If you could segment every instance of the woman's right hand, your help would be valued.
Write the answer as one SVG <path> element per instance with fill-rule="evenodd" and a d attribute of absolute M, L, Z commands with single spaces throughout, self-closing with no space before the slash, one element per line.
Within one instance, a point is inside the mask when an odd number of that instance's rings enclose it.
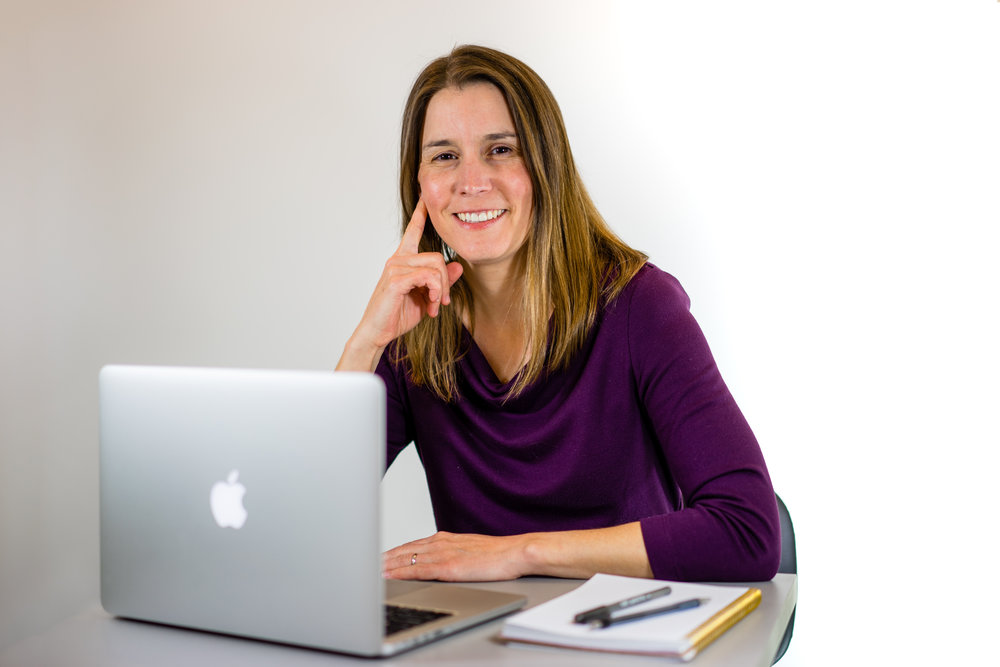
<path fill-rule="evenodd" d="M 427 219 L 427 207 L 421 198 L 417 204 L 396 251 L 387 261 L 360 323 L 346 346 L 336 370 L 374 370 L 384 349 L 389 343 L 416 326 L 425 316 L 436 317 L 442 307 L 450 304 L 450 288 L 462 274 L 463 268 L 459 262 L 445 263 L 443 255 L 436 252 L 419 252 L 419 244 Z"/>

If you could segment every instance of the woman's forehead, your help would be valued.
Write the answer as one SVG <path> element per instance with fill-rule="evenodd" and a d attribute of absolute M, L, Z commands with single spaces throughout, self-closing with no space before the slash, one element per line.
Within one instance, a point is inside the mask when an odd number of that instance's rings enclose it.
<path fill-rule="evenodd" d="M 515 126 L 503 94 L 494 84 L 487 82 L 473 82 L 460 87 L 448 87 L 439 91 L 430 99 L 424 121 L 421 145 L 471 138 L 501 137 L 516 139 Z"/>

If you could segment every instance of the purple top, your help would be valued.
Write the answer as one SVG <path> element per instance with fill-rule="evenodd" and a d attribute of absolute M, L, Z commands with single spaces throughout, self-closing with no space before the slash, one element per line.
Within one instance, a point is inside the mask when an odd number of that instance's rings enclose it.
<path fill-rule="evenodd" d="M 468 352 L 458 363 L 460 400 L 448 405 L 425 388 L 413 385 L 385 353 L 376 370 L 387 386 L 387 463 L 413 440 L 424 466 L 438 529 L 452 532 L 500 535 L 613 526 L 639 520 L 653 575 L 659 579 L 709 581 L 750 581 L 771 579 L 780 559 L 780 532 L 775 497 L 759 446 L 719 373 L 704 337 L 689 310 L 689 299 L 675 278 L 648 263 L 601 313 L 584 346 L 566 369 L 550 374 L 507 403 L 502 402 L 511 383 L 501 383 L 467 331 L 463 333 Z"/>

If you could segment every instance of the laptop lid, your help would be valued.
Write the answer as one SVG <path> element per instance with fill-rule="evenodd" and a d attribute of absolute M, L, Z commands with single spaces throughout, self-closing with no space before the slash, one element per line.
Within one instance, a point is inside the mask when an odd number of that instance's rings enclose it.
<path fill-rule="evenodd" d="M 438 621 L 385 638 L 385 583 L 381 576 L 379 486 L 385 458 L 385 395 L 382 380 L 371 374 L 304 371 L 108 366 L 100 372 L 101 598 L 106 611 L 119 616 L 363 655 L 389 655 L 523 606 L 524 597 L 441 585 L 391 583 L 404 604 L 430 606 L 448 613 Z M 434 597 L 435 587 L 446 594 L 444 599 Z"/>
<path fill-rule="evenodd" d="M 384 465 L 384 387 L 380 379 L 369 374 L 108 366 L 100 371 L 101 429 L 101 593 L 103 607 L 114 615 L 364 654 L 378 654 L 382 640 L 383 592 L 379 555 L 379 481 Z"/>

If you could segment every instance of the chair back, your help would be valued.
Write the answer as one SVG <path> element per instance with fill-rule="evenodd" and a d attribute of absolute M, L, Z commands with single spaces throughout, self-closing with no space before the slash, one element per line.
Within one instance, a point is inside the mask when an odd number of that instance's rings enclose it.
<path fill-rule="evenodd" d="M 797 573 L 797 566 L 794 529 L 788 510 L 781 498 L 776 496 L 777 503 L 779 514 L 781 541 L 781 558 L 778 572 L 785 573 Z"/>
<path fill-rule="evenodd" d="M 789 512 L 781 498 L 776 496 L 779 515 L 781 542 L 781 557 L 778 572 L 797 574 L 797 564 L 794 529 Z M 781 642 L 772 661 L 772 665 L 780 660 L 786 651 L 792 636 L 795 617 L 794 607 Z"/>

